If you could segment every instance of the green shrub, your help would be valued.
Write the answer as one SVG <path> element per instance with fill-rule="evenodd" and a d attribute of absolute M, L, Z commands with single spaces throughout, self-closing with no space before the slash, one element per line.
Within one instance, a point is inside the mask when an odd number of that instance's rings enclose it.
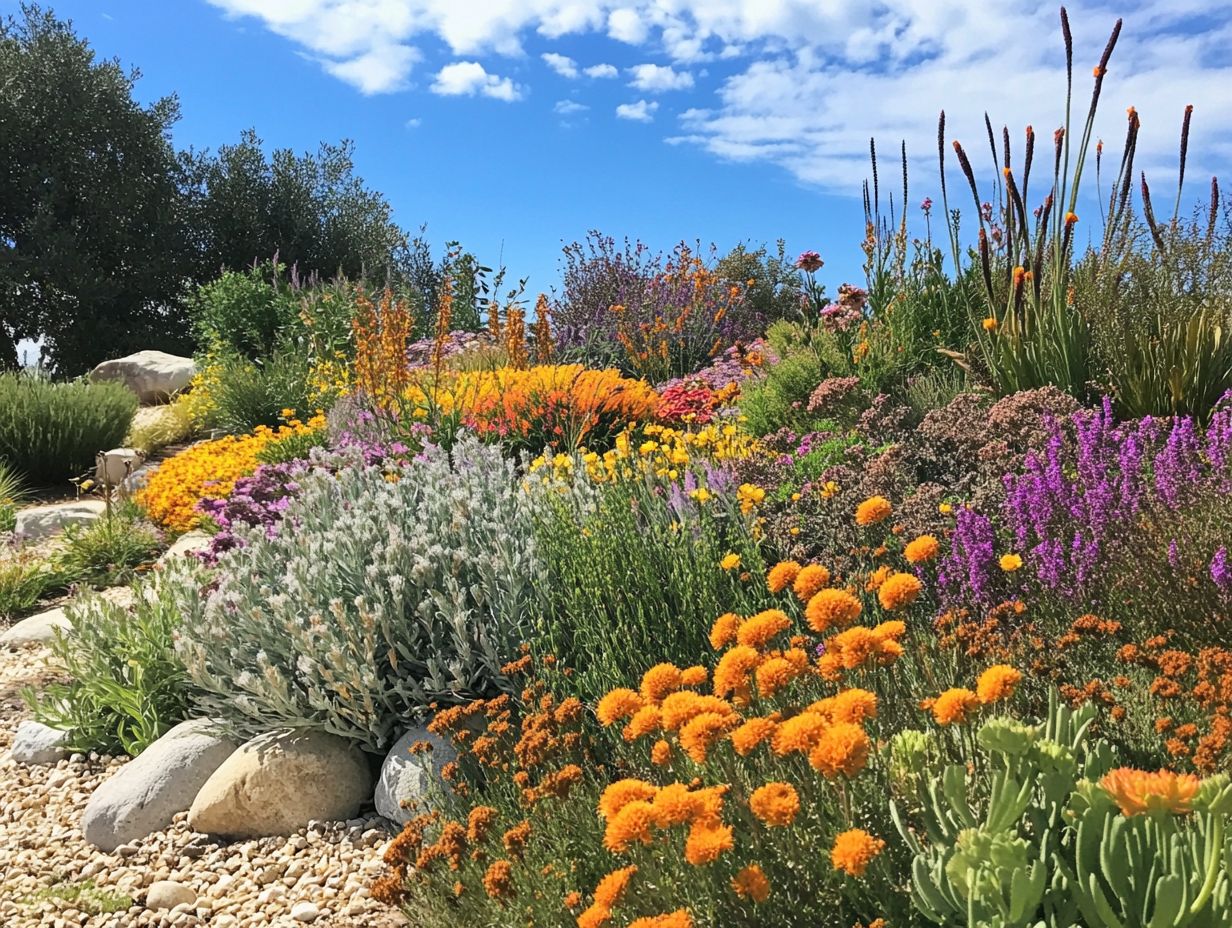
<path fill-rule="evenodd" d="M 271 441 L 258 451 L 257 460 L 262 464 L 274 465 L 299 460 L 307 460 L 313 448 L 326 448 L 330 441 L 328 429 L 322 428 L 315 428 L 310 430 L 296 431 L 282 438 Z"/>
<path fill-rule="evenodd" d="M 608 484 L 593 484 L 580 463 L 565 482 L 532 483 L 544 501 L 537 518 L 538 548 L 549 572 L 547 617 L 531 642 L 576 671 L 572 684 L 579 695 L 595 699 L 662 660 L 686 666 L 698 663 L 709 652 L 708 631 L 717 615 L 752 605 L 751 584 L 740 581 L 742 571 L 757 577 L 763 568 L 750 526 L 728 493 L 715 492 L 699 501 L 665 479 L 649 475 Z M 741 567 L 727 572 L 719 568 L 724 556 L 740 554 Z"/>
<path fill-rule="evenodd" d="M 208 350 L 254 360 L 269 356 L 295 323 L 300 301 L 285 278 L 285 267 L 271 260 L 257 264 L 244 271 L 226 271 L 217 279 L 199 287 L 189 305 L 192 326 L 200 344 Z"/>
<path fill-rule="evenodd" d="M 60 573 L 74 582 L 87 582 L 93 585 L 110 586 L 120 583 L 130 575 L 133 568 L 153 560 L 163 546 L 162 534 L 146 520 L 118 512 L 85 525 L 68 526 L 63 535 L 64 547 L 54 556 L 55 564 Z"/>
<path fill-rule="evenodd" d="M 467 437 L 447 453 L 437 448 L 387 471 L 363 467 L 358 458 L 334 477 L 320 470 L 301 478 L 302 491 L 283 516 L 290 529 L 267 538 L 264 527 L 235 526 L 242 546 L 221 555 L 215 582 L 206 596 L 195 582 L 179 587 L 185 623 L 177 647 L 199 692 L 198 706 L 209 715 L 228 718 L 239 732 L 257 732 L 281 725 L 330 731 L 378 751 L 408 719 L 423 715 L 429 703 L 494 692 L 505 684 L 500 669 L 514 655 L 539 613 L 545 578 L 531 525 L 532 498 L 521 489 L 514 465 L 497 450 Z"/>
<path fill-rule="evenodd" d="M 16 522 L 16 506 L 25 496 L 24 486 L 19 476 L 0 460 L 0 535 L 14 531 Z"/>
<path fill-rule="evenodd" d="M 755 435 L 764 436 L 785 427 L 806 430 L 812 417 L 807 410 L 809 397 L 825 376 L 823 365 L 817 353 L 807 348 L 798 348 L 782 356 L 780 360 L 768 367 L 764 378 L 746 385 L 739 404 L 741 413 L 746 417 L 748 429 Z"/>
<path fill-rule="evenodd" d="M 211 418 L 214 426 L 233 434 L 243 434 L 261 425 L 276 427 L 283 424 L 283 411 L 290 408 L 302 414 L 310 410 L 313 392 L 309 384 L 311 372 L 309 361 L 301 354 L 288 350 L 283 350 L 257 362 L 233 358 L 223 362 L 217 385 L 211 389 L 211 397 L 215 405 Z"/>
<path fill-rule="evenodd" d="M 55 383 L 22 374 L 0 374 L 0 462 L 20 474 L 30 483 L 40 485 L 60 483 L 92 469 L 97 453 L 117 447 L 125 435 L 137 407 L 137 399 L 131 391 L 119 383 L 91 383 L 87 382 Z"/>
<path fill-rule="evenodd" d="M 13 619 L 29 611 L 42 599 L 61 585 L 57 574 L 45 560 L 19 549 L 7 554 L 0 553 L 0 619 Z"/>
<path fill-rule="evenodd" d="M 147 415 L 137 414 L 123 443 L 124 447 L 136 449 L 148 455 L 170 445 L 182 443 L 192 437 L 195 430 L 190 404 L 186 395 L 169 404 L 149 408 Z"/>
<path fill-rule="evenodd" d="M 180 623 L 180 614 L 172 588 L 173 579 L 179 588 L 199 582 L 195 566 L 185 561 L 135 587 L 136 600 L 131 610 L 94 595 L 66 609 L 70 628 L 54 637 L 50 650 L 71 679 L 68 683 L 48 685 L 41 693 L 27 689 L 22 694 L 37 721 L 68 732 L 67 743 L 71 750 L 138 753 L 187 716 L 188 686 L 184 668 L 173 647 L 172 638 Z"/>

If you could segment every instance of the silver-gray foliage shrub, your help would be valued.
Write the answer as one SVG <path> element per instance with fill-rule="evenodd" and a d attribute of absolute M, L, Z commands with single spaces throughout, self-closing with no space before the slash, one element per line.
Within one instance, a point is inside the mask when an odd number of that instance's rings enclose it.
<path fill-rule="evenodd" d="M 449 452 L 431 447 L 415 460 L 395 467 L 364 467 L 360 461 L 334 474 L 318 469 L 303 477 L 301 494 L 290 504 L 278 533 L 268 538 L 261 528 L 236 527 L 243 546 L 221 555 L 214 581 L 203 589 L 185 584 L 181 595 L 184 618 L 176 648 L 200 691 L 200 710 L 226 719 L 246 734 L 285 725 L 327 730 L 379 751 L 408 718 L 422 715 L 429 703 L 469 698 L 505 686 L 499 668 L 517 653 L 539 611 L 545 572 L 533 538 L 532 497 L 523 490 L 514 465 L 497 450 L 466 437 Z"/>

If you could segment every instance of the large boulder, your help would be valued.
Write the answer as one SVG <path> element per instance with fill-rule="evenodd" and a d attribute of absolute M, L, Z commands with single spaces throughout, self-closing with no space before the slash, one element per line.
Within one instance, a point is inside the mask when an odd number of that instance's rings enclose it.
<path fill-rule="evenodd" d="M 67 733 L 32 720 L 24 720 L 18 727 L 14 735 L 10 751 L 10 755 L 13 761 L 27 765 L 44 765 L 53 764 L 70 754 L 63 744 Z"/>
<path fill-rule="evenodd" d="M 383 763 L 374 795 L 374 803 L 377 813 L 386 818 L 399 823 L 409 820 L 414 814 L 403 807 L 403 802 L 424 799 L 433 781 L 439 781 L 439 771 L 442 766 L 456 758 L 456 752 L 449 742 L 421 728 L 413 728 L 402 735 L 389 751 Z"/>
<path fill-rule="evenodd" d="M 198 530 L 192 530 L 182 535 L 165 551 L 158 557 L 158 564 L 162 565 L 167 563 L 203 550 L 209 547 L 212 539 L 211 534 Z"/>
<path fill-rule="evenodd" d="M 343 738 L 325 733 L 282 730 L 261 735 L 245 743 L 215 770 L 198 793 L 189 810 L 189 824 L 194 830 L 215 836 L 239 839 L 292 834 L 314 820 L 344 820 L 354 818 L 371 793 L 371 776 L 367 757 Z"/>
<path fill-rule="evenodd" d="M 120 380 L 139 397 L 140 402 L 147 405 L 166 401 L 174 394 L 187 387 L 197 372 L 195 362 L 190 358 L 185 358 L 154 350 L 146 350 L 121 358 L 102 362 L 90 374 L 92 380 Z"/>
<path fill-rule="evenodd" d="M 83 813 L 82 828 L 86 841 L 107 852 L 170 826 L 175 815 L 189 809 L 201 788 L 215 771 L 239 747 L 237 742 L 216 733 L 216 722 L 208 719 L 198 719 L 179 723 L 97 788 L 89 800 Z"/>
<path fill-rule="evenodd" d="M 95 521 L 105 513 L 106 504 L 102 499 L 83 498 L 72 502 L 25 508 L 17 511 L 15 531 L 18 536 L 27 541 L 36 541 L 49 537 L 62 531 L 70 525 L 83 524 Z"/>
<path fill-rule="evenodd" d="M 66 630 L 70 627 L 64 609 L 57 607 L 28 617 L 16 623 L 0 634 L 0 647 L 15 648 L 49 643 L 53 639 L 56 629 Z"/>

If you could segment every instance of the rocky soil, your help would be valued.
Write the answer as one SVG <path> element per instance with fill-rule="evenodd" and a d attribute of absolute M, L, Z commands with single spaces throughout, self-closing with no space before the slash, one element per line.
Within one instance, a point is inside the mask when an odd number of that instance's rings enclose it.
<path fill-rule="evenodd" d="M 54 677 L 48 650 L 0 651 L 0 924 L 8 928 L 126 928 L 130 926 L 210 926 L 214 928 L 315 925 L 327 928 L 389 928 L 408 924 L 402 915 L 369 899 L 367 886 L 380 865 L 381 852 L 393 834 L 392 826 L 375 816 L 343 822 L 314 824 L 292 836 L 225 843 L 192 832 L 182 814 L 170 829 L 106 854 L 86 843 L 80 834 L 81 813 L 93 790 L 127 759 L 75 755 L 52 766 L 22 766 L 7 756 L 14 729 L 28 713 L 18 694 L 23 686 L 39 687 Z"/>

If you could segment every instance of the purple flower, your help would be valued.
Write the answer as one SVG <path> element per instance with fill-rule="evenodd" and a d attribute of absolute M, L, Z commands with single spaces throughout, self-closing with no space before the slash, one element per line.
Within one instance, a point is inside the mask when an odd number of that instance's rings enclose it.
<path fill-rule="evenodd" d="M 1212 580 L 1221 591 L 1226 593 L 1232 590 L 1232 572 L 1229 568 L 1227 549 L 1222 545 L 1216 552 L 1210 564 L 1210 575 Z"/>

